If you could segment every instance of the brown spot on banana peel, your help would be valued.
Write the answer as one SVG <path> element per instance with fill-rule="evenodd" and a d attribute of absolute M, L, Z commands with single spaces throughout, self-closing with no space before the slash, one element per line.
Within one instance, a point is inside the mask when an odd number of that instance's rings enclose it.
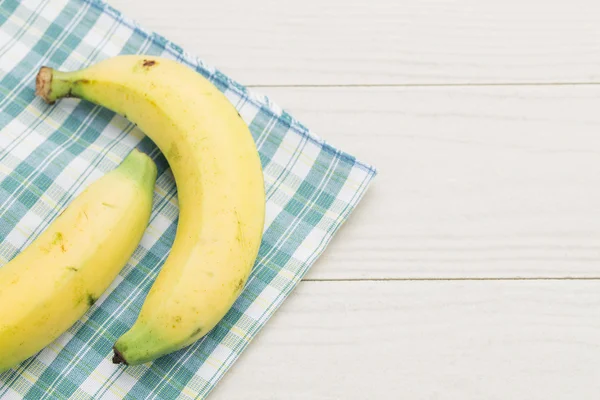
<path fill-rule="evenodd" d="M 54 238 L 52 244 L 55 245 L 61 242 L 62 242 L 63 237 L 61 232 L 56 232 L 54 236 Z"/>
<path fill-rule="evenodd" d="M 157 64 L 158 63 L 154 60 L 143 59 L 142 66 L 148 68 L 149 68 Z"/>
<path fill-rule="evenodd" d="M 73 87 L 79 85 L 87 85 L 94 82 L 87 79 L 80 79 L 72 82 L 72 86 L 70 87 L 69 88 L 65 96 L 63 97 L 68 98 L 78 97 L 79 96 L 73 95 Z"/>
<path fill-rule="evenodd" d="M 180 160 L 182 156 L 181 155 L 177 145 L 177 143 L 173 142 L 168 151 L 168 158 L 171 160 L 176 161 Z"/>
<path fill-rule="evenodd" d="M 90 293 L 88 293 L 87 296 L 86 300 L 89 307 L 93 306 L 97 300 L 97 297 L 96 297 Z"/>
<path fill-rule="evenodd" d="M 245 279 L 241 278 L 236 282 L 234 282 L 235 284 L 235 289 L 236 293 L 241 291 L 243 289 L 244 285 L 244 280 Z"/>
<path fill-rule="evenodd" d="M 237 210 L 234 210 L 238 227 L 238 234 L 236 237 L 237 241 L 240 242 L 244 247 L 245 239 L 244 241 L 244 236 L 241 219 L 240 218 L 238 213 Z"/>
<path fill-rule="evenodd" d="M 200 327 L 193 331 L 191 335 L 190 334 L 190 338 L 194 338 L 202 332 L 202 328 Z"/>
<path fill-rule="evenodd" d="M 63 253 L 67 251 L 67 250 L 65 246 L 63 236 L 61 232 L 56 232 L 53 240 L 51 243 L 50 247 L 54 246 L 59 245 L 61 250 Z"/>

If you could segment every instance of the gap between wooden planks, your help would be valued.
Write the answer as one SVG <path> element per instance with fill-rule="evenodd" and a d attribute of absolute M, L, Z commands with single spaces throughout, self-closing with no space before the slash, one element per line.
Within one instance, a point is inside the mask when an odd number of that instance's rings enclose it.
<path fill-rule="evenodd" d="M 299 286 L 217 386 L 210 399 L 265 399 L 328 399 L 476 399 L 499 400 L 572 399 L 593 400 L 600 389 L 600 318 L 600 281 L 528 281 L 430 282 L 303 282 Z"/>
<path fill-rule="evenodd" d="M 414 0 L 293 0 L 282 2 L 278 0 L 247 1 L 243 0 L 228 0 L 205 2 L 186 0 L 112 0 L 110 3 L 148 28 L 158 32 L 245 85 L 420 84 L 443 83 L 463 84 L 476 83 L 507 83 L 600 82 L 598 41 L 600 37 L 600 3 L 594 0 L 574 0 L 569 2 L 528 0 L 497 1 L 493 0 L 426 1 Z"/>
<path fill-rule="evenodd" d="M 516 278 L 598 278 L 600 274 L 600 223 L 600 187 L 597 183 L 600 176 L 600 115 L 596 112 L 600 97 L 600 86 L 523 87 L 379 88 L 265 88 L 261 90 L 327 141 L 378 167 L 379 173 L 365 197 L 308 275 L 307 279 L 393 279 Z"/>

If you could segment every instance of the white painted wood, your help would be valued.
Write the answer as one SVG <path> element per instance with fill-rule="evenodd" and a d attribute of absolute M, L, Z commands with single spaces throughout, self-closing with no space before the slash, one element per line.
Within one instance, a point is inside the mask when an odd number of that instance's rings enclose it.
<path fill-rule="evenodd" d="M 436 0 L 287 0 L 232 0 L 210 1 L 175 0 L 109 0 L 113 5 L 144 25 L 162 34 L 245 84 L 374 84 L 435 83 L 600 81 L 600 46 L 600 3 L 594 0 L 551 1 L 533 0 Z"/>
<path fill-rule="evenodd" d="M 521 400 L 596 399 L 600 386 L 600 281 L 437 281 L 415 282 L 388 281 L 384 282 L 303 282 L 217 386 L 210 398 L 214 400 L 270 400 L 277 399 L 296 400 L 423 399 L 454 400 L 458 399 Z"/>
<path fill-rule="evenodd" d="M 362 202 L 308 275 L 309 279 L 512 277 L 600 277 L 600 113 L 600 86 L 557 86 L 553 87 L 387 88 L 261 88 L 280 105 L 328 141 L 379 168 L 379 173 Z"/>

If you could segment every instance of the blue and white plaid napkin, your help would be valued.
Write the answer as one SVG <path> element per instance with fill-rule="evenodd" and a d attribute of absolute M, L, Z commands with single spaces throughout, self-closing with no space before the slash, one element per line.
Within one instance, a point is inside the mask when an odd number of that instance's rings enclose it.
<path fill-rule="evenodd" d="M 152 155 L 159 169 L 150 226 L 131 260 L 106 292 L 84 317 L 51 345 L 13 370 L 0 374 L 0 398 L 54 399 L 59 398 L 88 399 L 145 399 L 204 398 L 302 278 L 358 203 L 375 175 L 374 169 L 329 145 L 265 97 L 257 95 L 160 36 L 147 31 L 103 2 L 94 0 L 2 0 L 0 7 L 0 265 L 5 264 L 23 249 L 91 182 L 116 167 L 135 146 Z M 167 256 L 175 234 L 178 212 L 175 183 L 166 162 L 152 142 L 126 120 L 106 109 L 76 100 L 63 101 L 50 108 L 34 95 L 35 74 L 42 65 L 68 70 L 78 69 L 112 55 L 142 53 L 169 57 L 191 66 L 218 86 L 234 104 L 250 128 L 259 150 L 265 177 L 267 204 L 265 232 L 257 262 L 245 289 L 226 317 L 203 339 L 189 347 L 147 365 L 124 368 L 111 363 L 111 348 L 116 339 L 132 325 L 147 293 Z"/>

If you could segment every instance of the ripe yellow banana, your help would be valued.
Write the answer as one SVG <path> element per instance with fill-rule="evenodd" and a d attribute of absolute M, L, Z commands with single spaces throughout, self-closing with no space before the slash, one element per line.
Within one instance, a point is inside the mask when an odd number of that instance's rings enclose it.
<path fill-rule="evenodd" d="M 115 344 L 114 363 L 141 364 L 191 344 L 209 332 L 230 309 L 246 282 L 257 255 L 262 236 L 265 212 L 265 196 L 262 169 L 255 144 L 247 126 L 227 98 L 211 83 L 195 71 L 177 62 L 158 57 L 129 55 L 110 58 L 82 70 L 71 72 L 62 72 L 43 67 L 38 75 L 37 91 L 49 104 L 62 97 L 73 96 L 107 107 L 134 122 L 153 140 L 165 155 L 173 172 L 177 186 L 180 211 L 179 222 L 172 250 L 144 303 L 136 322 Z"/>
<path fill-rule="evenodd" d="M 0 372 L 5 371 L 31 356 L 53 341 L 71 326 L 89 309 L 115 278 L 131 256 L 141 239 L 150 217 L 153 191 L 156 175 L 156 167 L 149 157 L 135 150 L 118 167 L 91 184 L 23 251 L 0 269 Z"/>

